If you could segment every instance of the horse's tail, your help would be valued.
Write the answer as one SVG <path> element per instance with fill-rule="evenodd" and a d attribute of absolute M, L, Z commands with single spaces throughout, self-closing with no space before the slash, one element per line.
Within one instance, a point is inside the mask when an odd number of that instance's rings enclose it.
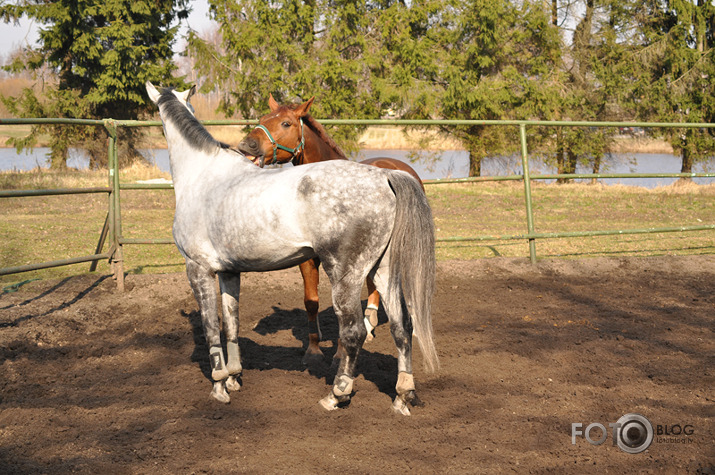
<path fill-rule="evenodd" d="M 440 366 L 434 342 L 431 315 L 431 303 L 435 288 L 435 277 L 436 269 L 434 224 L 430 207 L 421 185 L 411 176 L 403 172 L 389 172 L 389 182 L 396 196 L 396 216 L 390 246 L 390 285 L 400 282 L 407 306 L 424 359 L 425 368 L 431 372 Z"/>

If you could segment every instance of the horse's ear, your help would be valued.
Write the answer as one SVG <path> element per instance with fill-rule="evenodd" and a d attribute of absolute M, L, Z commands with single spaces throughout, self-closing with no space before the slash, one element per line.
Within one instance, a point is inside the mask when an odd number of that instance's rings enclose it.
<path fill-rule="evenodd" d="M 195 94 L 196 94 L 196 86 L 195 84 L 188 89 L 183 92 L 175 92 L 176 96 L 184 102 L 188 104 L 189 103 L 189 99 Z"/>
<path fill-rule="evenodd" d="M 196 93 L 196 85 L 192 85 L 190 89 L 187 90 L 180 93 L 177 93 L 177 96 L 181 98 L 183 101 L 188 103 L 189 99 Z"/>
<path fill-rule="evenodd" d="M 269 96 L 269 100 L 268 102 L 271 112 L 276 112 L 276 111 L 279 107 L 279 105 L 271 94 Z"/>
<path fill-rule="evenodd" d="M 307 101 L 296 108 L 296 113 L 299 117 L 303 117 L 307 116 L 310 108 L 315 98 L 314 96 Z"/>
<path fill-rule="evenodd" d="M 159 99 L 160 95 L 160 93 L 156 88 L 151 82 L 147 81 L 146 86 L 147 92 L 152 102 L 157 103 Z"/>

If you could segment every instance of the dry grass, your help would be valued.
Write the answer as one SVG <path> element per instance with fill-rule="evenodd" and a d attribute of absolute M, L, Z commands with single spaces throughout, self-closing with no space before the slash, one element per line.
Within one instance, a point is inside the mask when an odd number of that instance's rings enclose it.
<path fill-rule="evenodd" d="M 667 141 L 644 137 L 637 137 L 633 138 L 618 138 L 614 140 L 612 151 L 614 153 L 640 153 L 663 154 L 673 154 L 674 151 L 671 145 Z"/>
<path fill-rule="evenodd" d="M 393 126 L 374 126 L 368 127 L 359 140 L 360 148 L 376 150 L 382 149 L 399 150 L 421 149 L 424 150 L 461 150 L 463 147 L 460 142 L 448 136 L 439 133 L 435 131 L 413 130 L 406 131 L 404 128 Z"/>
<path fill-rule="evenodd" d="M 8 171 L 0 172 L 0 189 L 44 189 L 67 188 L 83 188 L 108 186 L 109 182 L 107 170 L 79 170 L 71 168 L 64 170 L 54 170 L 40 167 L 27 171 Z M 123 183 L 131 183 L 139 181 L 161 178 L 171 180 L 170 174 L 161 170 L 155 166 L 143 163 L 136 163 L 121 170 L 120 178 Z"/>
<path fill-rule="evenodd" d="M 560 185 L 533 183 L 532 207 L 536 232 L 550 233 L 584 231 L 655 228 L 715 224 L 715 185 L 677 184 L 651 189 L 621 185 L 614 186 L 578 184 Z M 437 185 L 428 187 L 427 191 L 434 210 L 438 238 L 488 236 L 521 235 L 527 232 L 523 187 L 520 183 L 485 183 L 468 185 Z M 537 239 L 537 253 L 539 257 L 570 257 L 616 255 L 647 255 L 715 253 L 715 230 L 681 233 L 639 234 L 573 238 Z M 525 257 L 529 254 L 526 240 L 494 240 L 480 242 L 442 243 L 438 244 L 438 256 L 442 259 L 467 259 L 495 256 Z"/>
<path fill-rule="evenodd" d="M 103 186 L 108 186 L 108 175 L 106 170 L 87 170 L 79 171 L 75 169 L 59 170 L 55 170 L 40 167 L 27 171 L 10 171 L 0 172 L 0 189 L 44 189 L 67 188 L 83 188 Z"/>
<path fill-rule="evenodd" d="M 609 186 L 578 184 L 560 185 L 533 183 L 533 206 L 536 232 L 551 232 L 684 226 L 715 223 L 715 185 L 678 184 L 650 190 L 644 188 L 620 185 Z M 94 251 L 107 210 L 107 195 L 79 195 L 54 197 L 0 198 L 0 268 L 90 254 Z M 479 184 L 427 185 L 427 193 L 433 210 L 438 238 L 517 235 L 527 232 L 523 188 L 520 183 L 477 183 Z M 549 239 L 538 240 L 536 245 L 539 258 L 565 257 L 715 254 L 715 231 Z M 123 236 L 129 238 L 170 238 L 175 195 L 169 190 L 124 190 L 121 194 Z M 0 173 L 0 188 L 52 188 L 106 186 L 107 172 L 61 172 L 37 170 L 32 172 Z M 526 240 L 494 240 L 489 241 L 437 243 L 437 259 L 472 259 L 496 256 L 528 258 L 529 252 Z M 183 261 L 173 245 L 126 245 L 125 250 L 126 271 L 131 273 L 174 272 L 183 271 Z M 87 271 L 89 263 L 2 277 L 0 282 L 12 283 L 31 278 L 63 277 Z M 136 165 L 121 172 L 120 179 L 124 183 L 155 178 L 168 178 L 168 174 L 151 167 Z M 97 272 L 110 273 L 107 263 L 101 262 Z"/>

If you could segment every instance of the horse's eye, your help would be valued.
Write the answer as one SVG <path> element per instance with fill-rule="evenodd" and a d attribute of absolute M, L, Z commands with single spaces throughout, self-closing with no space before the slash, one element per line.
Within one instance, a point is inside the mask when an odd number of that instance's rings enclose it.
<path fill-rule="evenodd" d="M 291 126 L 290 122 L 286 121 L 283 121 L 281 125 L 285 128 L 289 128 Z"/>

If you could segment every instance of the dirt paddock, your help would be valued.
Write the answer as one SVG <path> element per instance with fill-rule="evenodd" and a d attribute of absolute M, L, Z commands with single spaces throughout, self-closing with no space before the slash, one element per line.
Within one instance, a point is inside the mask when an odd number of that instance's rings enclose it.
<path fill-rule="evenodd" d="M 533 267 L 525 260 L 499 258 L 439 264 L 433 319 L 442 370 L 434 374 L 424 373 L 418 349 L 415 356 L 417 391 L 425 406 L 413 408 L 411 418 L 394 415 L 390 408 L 396 380 L 396 352 L 383 314 L 376 338 L 361 352 L 353 400 L 348 407 L 327 413 L 318 404 L 332 381 L 331 359 L 338 331 L 324 274 L 321 289 L 325 360 L 306 367 L 300 362 L 308 337 L 298 269 L 244 276 L 241 303 L 241 349 L 244 362 L 243 387 L 226 406 L 209 400 L 208 357 L 196 305 L 184 274 L 127 276 L 127 292 L 119 295 L 110 276 L 86 275 L 55 281 L 34 281 L 0 297 L 0 473 L 399 473 L 533 473 L 714 472 L 714 376 L 715 256 L 646 258 L 598 258 L 573 261 L 550 260 Z M 632 455 L 613 444 L 611 423 L 631 412 L 646 416 L 654 430 L 649 449 Z M 605 441 L 597 446 L 579 434 L 572 438 L 572 424 L 596 443 L 602 439 L 599 426 L 585 431 L 594 422 L 606 428 Z"/>

